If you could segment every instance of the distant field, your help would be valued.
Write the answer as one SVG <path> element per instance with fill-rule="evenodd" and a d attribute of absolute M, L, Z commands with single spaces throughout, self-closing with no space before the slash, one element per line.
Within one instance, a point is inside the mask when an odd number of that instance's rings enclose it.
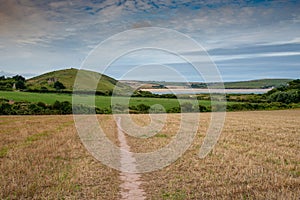
<path fill-rule="evenodd" d="M 179 94 L 204 94 L 217 93 L 236 94 L 262 94 L 266 93 L 271 90 L 270 88 L 266 89 L 223 89 L 225 90 L 219 89 L 194 89 L 196 88 L 192 89 L 190 88 L 188 89 L 171 89 L 173 90 L 165 89 L 141 89 L 144 91 L 148 91 L 154 94 L 172 94 L 170 93 Z"/>
<path fill-rule="evenodd" d="M 245 88 L 252 89 L 261 88 L 278 87 L 285 85 L 289 82 L 293 80 L 291 79 L 260 79 L 256 80 L 245 81 L 231 82 L 224 82 L 225 88 L 232 88 L 230 89 L 238 88 L 242 88 L 247 89 Z"/>
<path fill-rule="evenodd" d="M 300 123 L 300 109 L 293 110 L 242 112 L 235 112 L 227 113 L 225 125 L 218 143 L 213 151 L 204 159 L 198 159 L 199 149 L 210 121 L 211 113 L 202 113 L 196 138 L 191 146 L 182 157 L 168 167 L 151 173 L 141 174 L 142 183 L 141 187 L 145 191 L 147 199 L 175 199 L 179 200 L 188 199 L 298 199 L 300 195 Z M 120 186 L 122 182 L 119 172 L 109 168 L 93 158 L 83 146 L 77 134 L 72 116 L 0 116 L 0 199 L 120 199 Z M 126 136 L 127 141 L 133 152 L 146 152 L 153 151 L 169 143 L 178 128 L 180 119 L 178 114 L 167 114 L 167 123 L 157 135 L 148 139 L 139 139 Z M 99 122 L 109 138 L 114 144 L 118 145 L 117 128 L 112 115 L 98 115 Z M 146 124 L 150 122 L 147 115 L 133 115 L 133 119 L 139 124 Z"/>
<path fill-rule="evenodd" d="M 230 82 L 224 82 L 224 84 L 225 88 L 230 89 L 257 89 L 264 88 L 279 87 L 283 85 L 285 85 L 289 82 L 293 80 L 291 79 L 259 79 L 257 80 L 242 81 Z M 124 79 L 123 83 L 133 86 L 138 86 L 136 85 L 142 86 L 144 83 L 144 88 L 151 89 L 151 84 L 154 85 L 161 85 L 166 86 L 171 88 L 184 89 L 189 88 L 189 83 L 181 82 L 170 82 L 150 81 L 125 81 Z M 218 84 L 210 83 L 209 84 L 211 88 L 217 87 L 218 89 Z M 196 84 L 198 83 L 196 82 L 192 82 Z"/>
<path fill-rule="evenodd" d="M 16 101 L 42 102 L 44 102 L 48 104 L 53 104 L 56 100 L 61 101 L 67 101 L 72 102 L 72 95 L 70 94 L 45 93 L 39 93 L 17 92 L 12 92 L 0 91 L 0 98 L 10 99 Z M 176 99 L 154 98 L 148 98 L 134 97 L 136 98 L 131 98 L 130 102 L 130 106 L 131 105 L 145 104 L 150 106 L 155 104 L 159 104 L 165 107 L 165 109 L 169 109 L 173 107 L 175 107 L 179 105 L 178 101 Z M 95 105 L 100 108 L 108 108 L 111 104 L 111 97 L 107 96 L 96 96 L 95 99 Z M 120 104 L 125 104 L 127 98 L 123 97 L 114 97 L 117 98 L 113 101 Z M 200 101 L 202 105 L 206 106 L 210 105 L 210 101 L 200 100 L 202 101 Z"/>

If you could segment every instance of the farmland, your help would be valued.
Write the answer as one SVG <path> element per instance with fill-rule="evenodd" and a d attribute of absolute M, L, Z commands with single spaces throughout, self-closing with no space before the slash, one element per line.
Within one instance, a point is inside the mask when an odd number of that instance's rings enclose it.
<path fill-rule="evenodd" d="M 145 192 L 147 199 L 297 199 L 300 195 L 300 159 L 299 154 L 300 122 L 300 109 L 295 110 L 235 112 L 227 113 L 226 120 L 220 139 L 212 152 L 203 159 L 199 159 L 198 154 L 210 121 L 211 113 L 201 113 L 197 134 L 191 146 L 183 156 L 169 166 L 157 171 L 141 174 L 142 188 Z M 77 134 L 72 116 L 67 115 L 63 116 L 0 116 L 0 199 L 68 199 L 119 199 L 121 181 L 119 172 L 102 164 L 91 156 L 83 146 Z M 168 114 L 166 124 L 158 134 L 148 139 L 140 139 L 131 137 L 127 135 L 126 139 L 133 152 L 149 152 L 162 147 L 170 142 L 179 125 L 180 114 Z M 117 137 L 117 127 L 112 115 L 98 115 L 98 121 L 113 144 L 119 145 Z M 144 125 L 149 124 L 149 116 L 140 114 L 131 116 L 137 124 Z M 191 113 L 191 117 L 199 114 Z"/>
<path fill-rule="evenodd" d="M 154 81 L 133 81 L 123 80 L 121 82 L 131 86 L 143 85 L 140 87 L 146 89 L 160 88 L 159 87 L 161 88 L 165 87 L 175 89 L 175 88 L 182 89 L 191 88 L 191 85 L 197 86 L 195 87 L 196 89 L 198 85 L 203 86 L 200 88 L 207 88 L 207 84 L 211 88 L 220 88 L 220 85 L 216 83 L 207 83 L 209 84 L 198 82 L 187 83 L 183 82 L 176 82 Z M 229 82 L 224 82 L 224 87 L 227 89 L 253 89 L 264 88 L 279 87 L 283 85 L 287 85 L 288 82 L 293 80 L 291 79 L 260 79 L 256 80 L 243 81 Z"/>
<path fill-rule="evenodd" d="M 49 104 L 53 104 L 56 100 L 61 101 L 65 101 L 72 102 L 72 95 L 70 94 L 48 93 L 40 93 L 20 92 L 16 92 L 0 91 L 0 98 L 11 99 L 15 101 L 22 101 L 35 102 L 35 103 L 39 102 L 43 102 Z M 130 103 L 130 105 L 135 105 L 142 104 L 142 103 L 150 106 L 155 104 L 159 104 L 165 107 L 165 109 L 169 109 L 171 108 L 179 105 L 178 101 L 176 99 L 158 98 L 152 98 L 134 97 L 136 98 L 131 98 Z M 100 108 L 108 108 L 111 104 L 111 97 L 109 96 L 95 96 L 95 106 L 99 107 Z M 126 102 L 127 97 L 113 97 L 115 98 L 114 102 L 116 102 L 120 104 L 125 104 Z M 201 104 L 205 106 L 210 105 L 210 101 L 201 100 Z M 84 102 L 84 95 L 82 98 Z"/>

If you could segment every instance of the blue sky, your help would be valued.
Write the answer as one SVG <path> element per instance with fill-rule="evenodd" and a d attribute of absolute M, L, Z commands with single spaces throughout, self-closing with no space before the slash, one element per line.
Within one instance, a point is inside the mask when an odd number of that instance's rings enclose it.
<path fill-rule="evenodd" d="M 203 46 L 216 64 L 221 73 L 222 77 L 225 81 L 258 79 L 259 78 L 300 78 L 300 1 L 258 1 L 192 0 L 188 1 L 184 0 L 155 0 L 151 1 L 143 0 L 137 1 L 113 0 L 0 0 L 0 71 L 26 75 L 31 74 L 38 74 L 54 70 L 72 67 L 78 68 L 92 49 L 96 47 L 99 43 L 115 34 L 134 28 L 149 27 L 158 27 L 172 29 L 187 35 Z M 191 81 L 201 81 L 190 69 L 188 64 L 179 59 L 154 52 L 140 52 L 135 55 L 119 59 L 112 67 L 107 70 L 107 74 L 119 79 L 125 73 L 124 69 L 141 65 L 145 65 L 154 60 L 179 70 Z M 128 78 L 148 80 L 158 79 L 163 80 L 172 80 L 164 70 L 160 73 L 159 67 L 153 67 L 152 75 L 146 76 L 142 69 Z M 120 40 L 111 44 L 113 49 L 117 49 L 120 44 Z M 182 53 L 186 55 L 192 55 L 196 53 L 191 49 Z M 161 40 L 165 36 L 161 35 L 156 40 Z M 150 64 L 148 69 L 152 69 Z"/>

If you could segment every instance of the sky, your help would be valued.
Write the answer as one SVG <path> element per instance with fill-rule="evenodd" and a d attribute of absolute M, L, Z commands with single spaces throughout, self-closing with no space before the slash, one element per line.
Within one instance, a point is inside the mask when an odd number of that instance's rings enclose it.
<path fill-rule="evenodd" d="M 0 0 L 0 70 L 2 74 L 20 74 L 27 77 L 51 71 L 73 67 L 78 68 L 85 67 L 92 70 L 104 72 L 96 66 L 81 65 L 84 61 L 89 60 L 89 54 L 104 41 L 119 34 L 123 39 L 111 40 L 109 50 L 100 52 L 99 59 L 110 56 L 111 52 L 120 48 L 130 48 L 137 44 L 142 45 L 145 41 L 145 37 L 159 44 L 168 41 L 168 35 L 162 34 L 147 35 L 147 31 L 136 34 L 134 38 L 124 37 L 123 32 L 134 29 L 143 29 L 151 27 L 158 27 L 176 31 L 189 37 L 200 45 L 207 53 L 220 72 L 223 81 L 233 81 L 266 78 L 300 78 L 300 1 L 280 0 L 276 1 L 252 0 L 243 1 L 237 0 L 164 0 L 126 0 Z M 180 74 L 190 81 L 202 81 L 201 77 L 195 75 L 191 65 L 176 55 L 157 50 L 141 50 L 118 57 L 104 73 L 118 79 L 153 80 L 162 80 L 173 81 L 177 78 L 169 74 Z M 194 49 L 185 49 L 180 54 L 193 57 L 195 63 L 201 61 Z M 185 41 L 178 39 L 175 44 L 170 42 L 168 45 L 181 48 Z M 168 69 L 177 71 L 175 73 L 167 73 Z"/>

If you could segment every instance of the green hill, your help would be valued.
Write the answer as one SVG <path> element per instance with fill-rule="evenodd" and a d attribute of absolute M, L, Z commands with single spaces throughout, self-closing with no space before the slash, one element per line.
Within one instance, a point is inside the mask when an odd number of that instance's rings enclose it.
<path fill-rule="evenodd" d="M 59 89 L 60 91 L 69 92 L 73 91 L 74 84 L 77 74 L 79 70 L 74 68 L 59 70 L 43 74 L 27 80 L 26 83 L 27 89 L 30 91 L 45 91 L 43 92 L 52 91 L 56 91 Z M 120 83 L 116 80 L 110 77 L 96 72 L 85 70 L 80 70 L 81 73 L 83 75 L 81 80 L 84 84 L 83 88 L 79 87 L 75 89 L 85 89 L 90 88 L 89 83 L 96 81 L 101 77 L 101 80 L 98 82 L 97 91 L 104 94 L 110 94 L 114 89 L 117 84 L 118 91 L 127 91 L 131 89 L 127 84 Z M 62 83 L 64 88 L 65 89 L 57 88 L 57 82 Z"/>
<path fill-rule="evenodd" d="M 257 89 L 270 88 L 274 87 L 276 88 L 282 86 L 286 86 L 288 82 L 292 81 L 292 79 L 259 79 L 257 80 L 242 81 L 230 82 L 224 82 L 224 85 L 226 89 Z M 168 87 L 173 86 L 171 87 L 186 88 L 192 87 L 197 88 L 206 88 L 208 84 L 211 88 L 220 88 L 220 83 L 207 83 L 207 84 L 203 82 L 192 82 L 188 83 L 184 82 L 175 82 L 153 81 L 122 81 L 122 82 L 132 86 L 137 85 L 143 85 L 142 88 L 147 89 L 152 88 L 152 89 L 159 86 L 163 88 L 164 87 Z"/>
<path fill-rule="evenodd" d="M 286 86 L 288 82 L 292 81 L 292 79 L 260 79 L 256 80 L 245 81 L 231 82 L 224 82 L 225 88 L 232 89 L 238 88 L 245 89 L 252 89 L 265 88 L 278 87 L 282 86 Z"/>

